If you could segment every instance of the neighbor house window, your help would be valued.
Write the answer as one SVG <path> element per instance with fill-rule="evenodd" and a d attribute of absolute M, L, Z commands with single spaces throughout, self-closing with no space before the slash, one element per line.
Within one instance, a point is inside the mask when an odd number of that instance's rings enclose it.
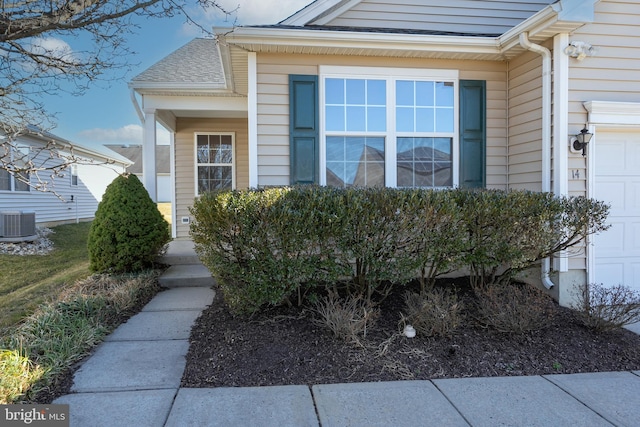
<path fill-rule="evenodd" d="M 30 187 L 27 183 L 31 176 L 27 173 L 23 173 L 19 176 L 25 176 L 26 182 L 12 175 L 6 170 L 0 170 L 0 191 L 30 191 Z"/>
<path fill-rule="evenodd" d="M 11 189 L 11 177 L 8 171 L 7 171 L 3 169 L 1 170 L 0 171 L 0 191 L 10 191 Z"/>
<path fill-rule="evenodd" d="M 230 190 L 235 188 L 234 171 L 234 135 L 227 133 L 196 134 L 196 194 L 201 194 L 207 192 L 218 190 Z"/>
<path fill-rule="evenodd" d="M 70 169 L 71 171 L 71 185 L 73 186 L 77 186 L 78 184 L 78 165 L 71 165 Z"/>
<path fill-rule="evenodd" d="M 321 89 L 323 104 L 321 157 L 324 171 L 324 184 L 336 186 L 352 186 L 450 187 L 455 185 L 454 170 L 457 161 L 454 149 L 457 138 L 457 72 L 452 70 L 416 70 L 346 67 L 323 67 L 321 71 Z"/>

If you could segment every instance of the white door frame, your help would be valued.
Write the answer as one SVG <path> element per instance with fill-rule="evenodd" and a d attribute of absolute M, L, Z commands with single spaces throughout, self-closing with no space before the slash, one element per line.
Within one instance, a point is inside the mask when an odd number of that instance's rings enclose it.
<path fill-rule="evenodd" d="M 588 131 L 594 135 L 587 149 L 587 197 L 593 197 L 595 189 L 595 148 L 598 142 L 598 132 L 613 131 L 640 130 L 640 103 L 617 102 L 603 101 L 589 101 L 582 104 L 588 112 Z M 591 283 L 595 272 L 595 253 L 597 249 L 593 248 L 593 243 L 591 238 L 587 238 L 586 252 L 587 258 L 587 283 Z"/>

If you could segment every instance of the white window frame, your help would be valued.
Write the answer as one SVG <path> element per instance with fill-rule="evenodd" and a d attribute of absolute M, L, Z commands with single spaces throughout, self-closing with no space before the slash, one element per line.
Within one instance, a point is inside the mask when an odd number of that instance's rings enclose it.
<path fill-rule="evenodd" d="M 30 183 L 32 178 L 31 173 L 27 172 L 26 174 L 30 184 L 23 183 L 23 185 L 26 185 L 26 189 L 22 190 L 16 190 L 18 180 L 15 175 L 7 171 L 6 172 L 9 177 L 9 190 L 4 190 L 0 189 L 0 193 L 31 193 L 31 187 Z M 27 145 L 18 145 L 15 149 L 11 149 L 10 155 L 13 162 L 14 156 L 14 151 L 20 151 L 27 156 L 31 149 L 31 147 Z"/>
<path fill-rule="evenodd" d="M 226 163 L 198 163 L 198 147 L 197 140 L 199 135 L 214 136 L 231 136 L 232 152 L 232 160 L 231 164 L 232 172 L 232 189 L 236 190 L 236 153 L 235 132 L 194 132 L 194 192 L 196 197 L 200 196 L 198 189 L 198 167 L 201 166 L 230 166 Z"/>
<path fill-rule="evenodd" d="M 326 185 L 326 137 L 336 135 L 344 136 L 355 135 L 361 136 L 364 132 L 327 132 L 325 120 L 325 79 L 329 78 L 352 79 L 386 79 L 387 103 L 386 132 L 366 132 L 367 137 L 373 137 L 380 136 L 385 138 L 385 187 L 397 187 L 397 156 L 396 143 L 397 137 L 420 137 L 419 133 L 396 132 L 396 115 L 395 94 L 396 81 L 400 80 L 431 81 L 454 82 L 454 127 L 453 136 L 449 133 L 430 133 L 428 137 L 452 137 L 452 187 L 459 187 L 459 166 L 460 162 L 459 141 L 459 70 L 368 67 L 334 66 L 319 66 L 319 115 L 320 119 L 319 144 L 319 151 L 320 185 Z"/>
<path fill-rule="evenodd" d="M 77 164 L 74 164 L 70 166 L 70 184 L 73 188 L 74 187 L 78 186 L 78 182 L 79 178 L 78 173 L 78 169 L 79 169 Z"/>

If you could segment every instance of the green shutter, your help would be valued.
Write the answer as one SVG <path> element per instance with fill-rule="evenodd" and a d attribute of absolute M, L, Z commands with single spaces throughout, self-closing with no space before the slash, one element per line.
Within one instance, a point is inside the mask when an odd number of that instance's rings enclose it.
<path fill-rule="evenodd" d="M 290 125 L 290 181 L 292 185 L 299 184 L 310 184 L 318 182 L 319 166 L 319 143 L 318 86 L 318 77 L 313 75 L 289 75 Z"/>
<path fill-rule="evenodd" d="M 460 80 L 460 186 L 466 188 L 484 188 L 486 183 L 486 82 L 475 80 Z"/>

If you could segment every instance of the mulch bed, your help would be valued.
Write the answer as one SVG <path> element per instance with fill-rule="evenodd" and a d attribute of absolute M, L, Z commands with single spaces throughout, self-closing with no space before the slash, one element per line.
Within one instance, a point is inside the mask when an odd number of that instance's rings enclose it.
<path fill-rule="evenodd" d="M 400 334 L 400 314 L 404 309 L 402 293 L 393 294 L 382 302 L 380 316 L 376 324 L 358 344 L 335 338 L 330 331 L 313 321 L 315 314 L 310 308 L 278 307 L 249 318 L 230 314 L 218 291 L 214 302 L 196 322 L 191 334 L 191 344 L 181 385 L 185 387 L 201 387 L 258 386 L 406 380 L 421 380 L 443 378 L 480 377 L 640 370 L 640 336 L 624 329 L 600 334 L 590 331 L 581 324 L 576 313 L 554 303 L 549 326 L 540 331 L 517 334 L 501 333 L 478 324 L 471 312 L 462 326 L 449 336 L 437 338 L 420 336 L 410 339 Z M 457 280 L 456 285 L 463 290 L 464 298 L 470 298 L 465 280 Z"/>

